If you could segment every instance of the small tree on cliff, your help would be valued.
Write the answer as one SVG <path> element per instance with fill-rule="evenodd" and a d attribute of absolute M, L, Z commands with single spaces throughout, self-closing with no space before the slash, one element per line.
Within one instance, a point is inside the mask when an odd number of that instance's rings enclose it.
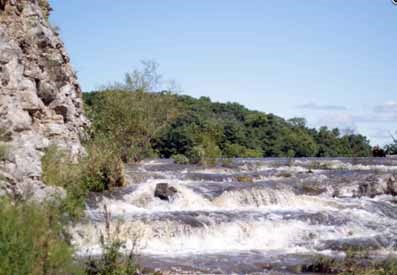
<path fill-rule="evenodd" d="M 387 153 L 387 154 L 392 155 L 396 155 L 397 153 L 397 139 L 394 137 L 396 136 L 390 135 L 393 141 L 392 143 L 385 146 L 385 148 L 384 148 Z"/>

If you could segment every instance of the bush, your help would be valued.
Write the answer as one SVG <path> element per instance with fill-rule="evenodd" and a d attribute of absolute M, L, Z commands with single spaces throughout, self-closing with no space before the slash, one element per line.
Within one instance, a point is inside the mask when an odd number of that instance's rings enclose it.
<path fill-rule="evenodd" d="M 190 163 L 189 162 L 189 160 L 185 155 L 179 154 L 175 155 L 173 155 L 172 158 L 176 164 L 182 164 L 182 165 Z"/>
<path fill-rule="evenodd" d="M 68 154 L 54 145 L 48 147 L 44 155 L 41 160 L 42 166 L 42 179 L 47 185 L 61 187 L 65 189 L 67 194 L 66 198 L 61 201 L 62 207 L 71 217 L 76 218 L 80 216 L 84 207 L 85 199 L 88 193 L 88 189 L 84 185 L 82 181 L 83 175 L 83 167 L 73 162 Z"/>
<path fill-rule="evenodd" d="M 201 146 L 194 146 L 187 154 L 187 158 L 188 158 L 190 163 L 193 164 L 201 164 L 204 162 L 205 156 L 205 151 L 203 147 Z"/>
<path fill-rule="evenodd" d="M 79 163 L 84 170 L 83 175 L 83 181 L 87 189 L 93 192 L 100 192 L 111 189 L 115 187 L 120 187 L 125 184 L 124 171 L 124 165 L 116 149 L 113 147 L 111 142 L 106 139 L 97 139 L 86 146 L 88 155 Z"/>
<path fill-rule="evenodd" d="M 85 95 L 89 111 L 88 114 L 93 123 L 93 135 L 107 138 L 116 148 L 121 157 L 124 162 L 133 161 L 138 161 L 144 158 L 156 156 L 152 147 L 152 143 L 155 138 L 170 121 L 175 118 L 178 111 L 178 105 L 175 99 L 175 96 L 169 93 L 151 93 L 142 91 L 109 90 Z"/>
<path fill-rule="evenodd" d="M 72 259 L 73 251 L 72 247 L 68 244 L 66 235 L 59 210 L 52 205 L 48 204 L 39 205 L 32 202 L 25 202 L 23 201 L 15 202 L 2 198 L 0 202 L 0 274 L 11 274 L 15 275 L 34 274 L 79 274 L 79 271 Z"/>
<path fill-rule="evenodd" d="M 79 217 L 84 207 L 85 200 L 89 192 L 100 192 L 124 185 L 124 166 L 121 160 L 110 146 L 104 145 L 108 142 L 104 140 L 100 140 L 87 145 L 87 156 L 83 157 L 78 164 L 73 162 L 69 155 L 64 151 L 55 146 L 51 146 L 46 150 L 45 154 L 42 158 L 42 178 L 45 183 L 49 185 L 61 187 L 65 189 L 67 193 L 66 199 L 62 201 L 63 206 L 65 211 L 73 217 Z"/>

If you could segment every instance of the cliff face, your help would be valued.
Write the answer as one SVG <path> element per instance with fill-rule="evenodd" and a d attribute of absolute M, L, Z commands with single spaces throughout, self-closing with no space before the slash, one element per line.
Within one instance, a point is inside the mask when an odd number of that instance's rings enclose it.
<path fill-rule="evenodd" d="M 3 164 L 4 170 L 2 178 L 8 178 L 8 183 L 6 189 L 19 192 L 26 188 L 33 189 L 33 193 L 44 188 L 41 182 L 41 158 L 45 149 L 51 144 L 55 144 L 70 151 L 74 156 L 84 152 L 79 140 L 88 123 L 83 113 L 83 107 L 80 88 L 76 76 L 73 71 L 63 44 L 56 32 L 49 24 L 47 20 L 50 8 L 46 0 L 0 0 L 0 128 L 4 131 L 3 136 L 11 147 L 9 157 Z"/>

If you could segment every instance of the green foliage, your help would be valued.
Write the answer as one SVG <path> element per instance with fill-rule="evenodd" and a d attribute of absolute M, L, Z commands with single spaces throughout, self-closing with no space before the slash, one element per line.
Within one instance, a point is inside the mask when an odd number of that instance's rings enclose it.
<path fill-rule="evenodd" d="M 388 144 L 384 147 L 384 151 L 385 150 L 387 154 L 392 155 L 396 155 L 397 153 L 397 139 L 393 136 L 391 136 L 391 137 L 393 141 L 392 143 Z"/>
<path fill-rule="evenodd" d="M 238 144 L 230 144 L 228 143 L 224 145 L 223 154 L 225 157 L 230 158 L 234 158 L 238 157 L 245 158 L 259 158 L 263 157 L 263 152 L 259 149 L 250 149 Z"/>
<path fill-rule="evenodd" d="M 61 201 L 62 207 L 71 217 L 75 218 L 80 216 L 84 207 L 85 199 L 88 193 L 88 190 L 82 182 L 82 177 L 83 171 L 80 165 L 74 163 L 66 152 L 53 145 L 48 148 L 41 160 L 42 166 L 42 181 L 48 185 L 65 188 L 67 195 L 65 199 Z"/>
<path fill-rule="evenodd" d="M 42 158 L 42 178 L 45 183 L 49 185 L 61 187 L 66 190 L 67 196 L 62 202 L 63 209 L 72 217 L 80 217 L 84 205 L 85 199 L 89 192 L 100 192 L 124 185 L 124 167 L 122 162 L 106 140 L 96 140 L 87 145 L 87 155 L 78 162 L 73 161 L 66 152 L 55 146 L 51 146 L 47 149 L 45 154 Z"/>
<path fill-rule="evenodd" d="M 182 165 L 190 163 L 189 162 L 189 160 L 185 155 L 179 154 L 175 155 L 173 155 L 172 158 L 175 162 L 177 164 L 182 164 Z"/>
<path fill-rule="evenodd" d="M 364 136 L 351 133 L 341 135 L 338 129 L 330 129 L 323 127 L 318 130 L 306 127 L 306 121 L 302 118 L 293 118 L 287 121 L 274 115 L 250 110 L 236 103 L 222 103 L 212 102 L 207 96 L 196 99 L 189 96 L 178 96 L 168 92 L 152 93 L 158 87 L 162 76 L 157 73 L 158 65 L 152 61 L 143 63 L 143 70 L 136 70 L 126 75 L 125 83 L 117 83 L 108 87 L 104 91 L 84 94 L 85 102 L 89 111 L 89 116 L 93 122 L 93 136 L 99 135 L 106 137 L 116 145 L 124 162 L 131 160 L 137 161 L 149 157 L 156 157 L 169 158 L 173 156 L 182 154 L 189 158 L 191 163 L 213 163 L 215 158 L 224 157 L 357 157 L 370 155 L 371 148 L 368 141 Z"/>
<path fill-rule="evenodd" d="M 200 164 L 204 162 L 205 156 L 205 152 L 203 147 L 201 146 L 196 146 L 194 147 L 186 153 L 188 159 L 191 164 Z"/>
<path fill-rule="evenodd" d="M 64 225 L 61 218 L 61 213 L 57 207 L 48 203 L 40 205 L 32 202 L 13 202 L 4 198 L 0 200 L 0 273 L 5 275 L 12 274 L 16 275 L 35 274 L 80 274 L 74 263 L 72 257 L 73 251 L 71 247 L 67 242 L 67 236 L 64 230 Z"/>
<path fill-rule="evenodd" d="M 96 138 L 86 146 L 87 151 L 87 155 L 79 164 L 83 171 L 82 176 L 84 184 L 89 191 L 96 192 L 100 192 L 111 189 L 115 187 L 120 187 L 125 184 L 124 173 L 124 166 L 115 147 L 109 139 L 105 138 Z"/>
<path fill-rule="evenodd" d="M 220 149 L 221 156 L 226 157 L 294 157 L 369 156 L 371 148 L 367 139 L 360 135 L 352 134 L 341 136 L 338 129 L 328 130 L 325 126 L 319 130 L 307 128 L 304 118 L 295 118 L 288 121 L 274 115 L 249 110 L 236 103 L 212 103 L 209 98 L 194 99 L 188 96 L 178 96 L 177 98 L 185 112 L 170 124 L 153 143 L 155 149 L 159 152 L 161 157 L 167 158 L 176 154 L 182 154 L 189 155 L 193 147 L 198 146 L 206 147 L 202 140 L 209 140 Z"/>
<path fill-rule="evenodd" d="M 151 143 L 156 136 L 176 115 L 178 111 L 177 104 L 175 100 L 175 96 L 169 93 L 151 93 L 140 91 L 136 92 L 124 91 L 106 91 L 98 93 L 85 94 L 86 102 L 88 106 L 88 114 L 93 123 L 92 127 L 94 136 L 101 136 L 105 137 L 112 142 L 125 163 L 131 160 L 137 161 L 143 158 L 153 157 L 155 154 Z"/>

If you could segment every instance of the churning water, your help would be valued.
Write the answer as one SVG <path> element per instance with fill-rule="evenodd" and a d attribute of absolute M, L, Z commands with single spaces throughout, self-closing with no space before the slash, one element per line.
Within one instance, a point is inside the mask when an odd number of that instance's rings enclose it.
<path fill-rule="evenodd" d="M 111 216 L 110 228 L 126 242 L 126 252 L 133 247 L 140 254 L 139 260 L 148 267 L 174 271 L 175 275 L 185 272 L 210 273 L 263 273 L 270 269 L 286 272 L 291 271 L 293 266 L 304 262 L 317 255 L 325 255 L 342 258 L 347 248 L 366 248 L 372 257 L 384 257 L 397 253 L 397 205 L 393 196 L 396 190 L 397 159 L 360 159 L 238 159 L 209 168 L 185 165 L 175 165 L 171 160 L 152 160 L 128 167 L 129 186 L 105 195 L 93 198 L 87 207 L 87 219 L 73 227 L 72 236 L 81 256 L 98 255 L 101 251 L 99 244 L 99 234 L 105 231 L 104 205 Z M 161 200 L 153 195 L 158 183 L 166 183 L 178 191 L 168 200 Z"/>

